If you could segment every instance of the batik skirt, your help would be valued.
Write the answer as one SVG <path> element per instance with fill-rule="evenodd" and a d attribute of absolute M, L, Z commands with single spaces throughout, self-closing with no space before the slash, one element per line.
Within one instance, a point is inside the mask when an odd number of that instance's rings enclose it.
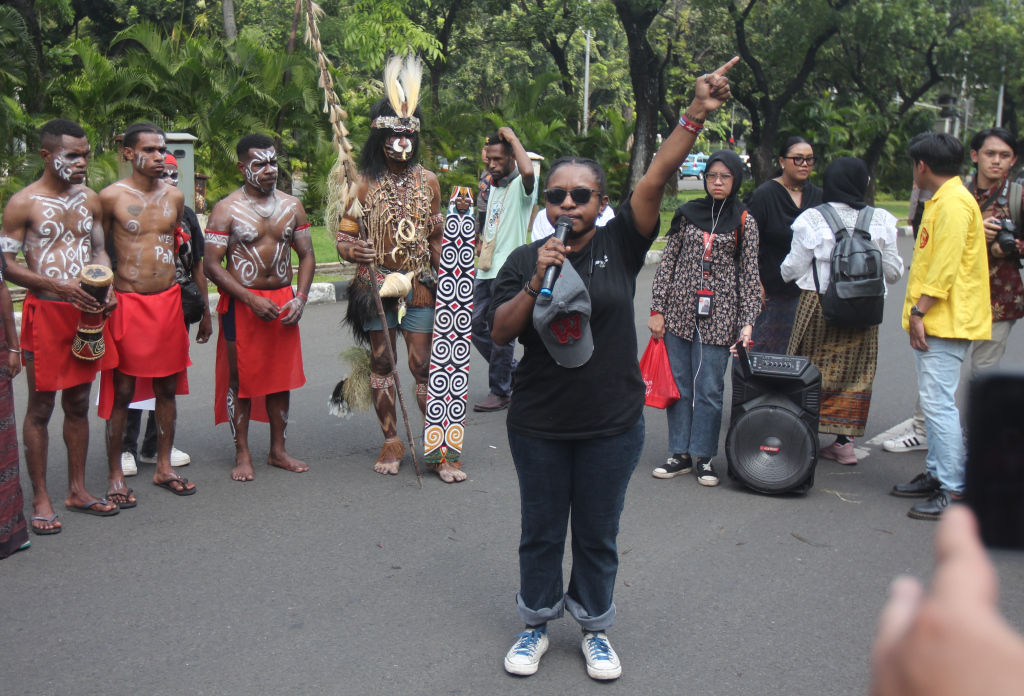
<path fill-rule="evenodd" d="M 802 291 L 787 352 L 791 355 L 807 356 L 822 372 L 822 382 L 819 432 L 854 437 L 863 436 L 868 416 L 877 361 L 878 326 L 865 329 L 838 329 L 827 325 L 823 317 L 818 294 L 813 291 Z"/>

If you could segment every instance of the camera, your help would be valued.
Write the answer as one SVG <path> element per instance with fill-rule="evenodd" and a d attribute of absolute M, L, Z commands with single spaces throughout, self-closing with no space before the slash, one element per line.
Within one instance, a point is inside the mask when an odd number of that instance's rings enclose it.
<path fill-rule="evenodd" d="M 996 235 L 995 240 L 1004 254 L 1010 254 L 1017 251 L 1016 239 L 1017 237 L 1017 228 L 1014 222 L 1009 219 L 999 219 L 1000 229 Z"/>

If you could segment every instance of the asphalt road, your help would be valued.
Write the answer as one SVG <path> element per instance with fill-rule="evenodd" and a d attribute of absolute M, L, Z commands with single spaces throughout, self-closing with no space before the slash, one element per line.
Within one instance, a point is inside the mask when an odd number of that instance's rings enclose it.
<path fill-rule="evenodd" d="M 293 395 L 288 448 L 312 467 L 302 476 L 259 465 L 255 482 L 240 485 L 228 479 L 234 453 L 227 425 L 212 427 L 214 346 L 193 346 L 192 394 L 179 399 L 178 444 L 194 461 L 182 473 L 198 483 L 198 495 L 181 499 L 150 485 L 151 465 L 132 480 L 140 506 L 109 519 L 62 513 L 63 534 L 32 538 L 32 549 L 0 562 L 0 695 L 54 694 L 595 694 L 814 695 L 866 693 L 874 623 L 894 575 L 929 576 L 934 524 L 907 519 L 908 502 L 886 495 L 888 488 L 922 471 L 924 453 L 889 455 L 876 445 L 855 469 L 822 462 L 814 489 L 804 496 L 762 497 L 730 484 L 703 489 L 691 475 L 663 482 L 649 474 L 666 456 L 665 415 L 648 409 L 646 449 L 629 490 L 619 538 L 621 561 L 616 590 L 617 623 L 609 634 L 625 665 L 622 679 L 605 685 L 588 679 L 579 647 L 580 631 L 569 618 L 552 624 L 552 645 L 537 675 L 523 679 L 504 674 L 501 659 L 520 627 L 515 611 L 520 501 L 501 413 L 469 417 L 464 457 L 469 481 L 452 487 L 427 474 L 420 491 L 408 455 L 398 477 L 381 477 L 371 469 L 382 438 L 370 413 L 344 422 L 327 415 L 326 400 L 345 368 L 336 357 L 351 342 L 339 325 L 344 305 L 310 306 L 302 321 L 307 384 Z M 867 439 L 910 417 L 916 393 L 912 354 L 898 320 L 902 283 L 888 305 Z M 1003 610 L 1019 629 L 1024 623 L 1024 554 L 996 557 L 1003 581 Z M 92 493 L 105 492 L 102 421 L 94 418 L 87 476 Z M 52 424 L 50 490 L 61 504 L 65 475 L 58 414 Z M 653 266 L 638 279 L 637 328 L 642 351 Z M 486 367 L 474 351 L 470 400 L 486 396 Z M 1020 369 L 1024 360 L 1019 327 L 1004 366 Z M 251 438 L 256 458 L 267 452 L 267 426 L 255 424 Z M 17 379 L 17 415 L 25 411 L 24 377 Z"/>

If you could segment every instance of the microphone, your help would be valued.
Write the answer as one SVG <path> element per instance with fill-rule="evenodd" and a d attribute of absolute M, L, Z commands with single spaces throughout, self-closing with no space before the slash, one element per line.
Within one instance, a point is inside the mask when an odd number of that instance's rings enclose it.
<path fill-rule="evenodd" d="M 551 297 L 553 287 L 557 278 L 561 266 L 550 266 L 546 269 L 540 294 L 546 297 Z M 564 215 L 557 218 L 554 237 L 564 244 L 572 228 L 572 219 Z"/>

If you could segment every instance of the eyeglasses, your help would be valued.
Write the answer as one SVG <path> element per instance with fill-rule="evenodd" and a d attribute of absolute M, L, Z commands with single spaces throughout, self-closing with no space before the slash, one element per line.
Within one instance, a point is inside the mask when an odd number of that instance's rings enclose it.
<path fill-rule="evenodd" d="M 816 158 L 812 156 L 810 157 L 800 157 L 802 156 L 790 157 L 786 156 L 781 159 L 788 159 L 792 160 L 795 165 L 798 166 L 810 165 L 812 166 L 816 163 Z"/>
<path fill-rule="evenodd" d="M 554 188 L 543 191 L 547 202 L 553 205 L 558 205 L 562 204 L 568 194 L 576 205 L 584 205 L 589 202 L 593 194 L 601 194 L 601 191 L 587 188 L 577 188 L 570 191 L 560 188 Z"/>
<path fill-rule="evenodd" d="M 716 181 L 720 181 L 724 183 L 732 180 L 733 176 L 728 173 L 706 173 L 705 176 L 707 180 Z"/>

